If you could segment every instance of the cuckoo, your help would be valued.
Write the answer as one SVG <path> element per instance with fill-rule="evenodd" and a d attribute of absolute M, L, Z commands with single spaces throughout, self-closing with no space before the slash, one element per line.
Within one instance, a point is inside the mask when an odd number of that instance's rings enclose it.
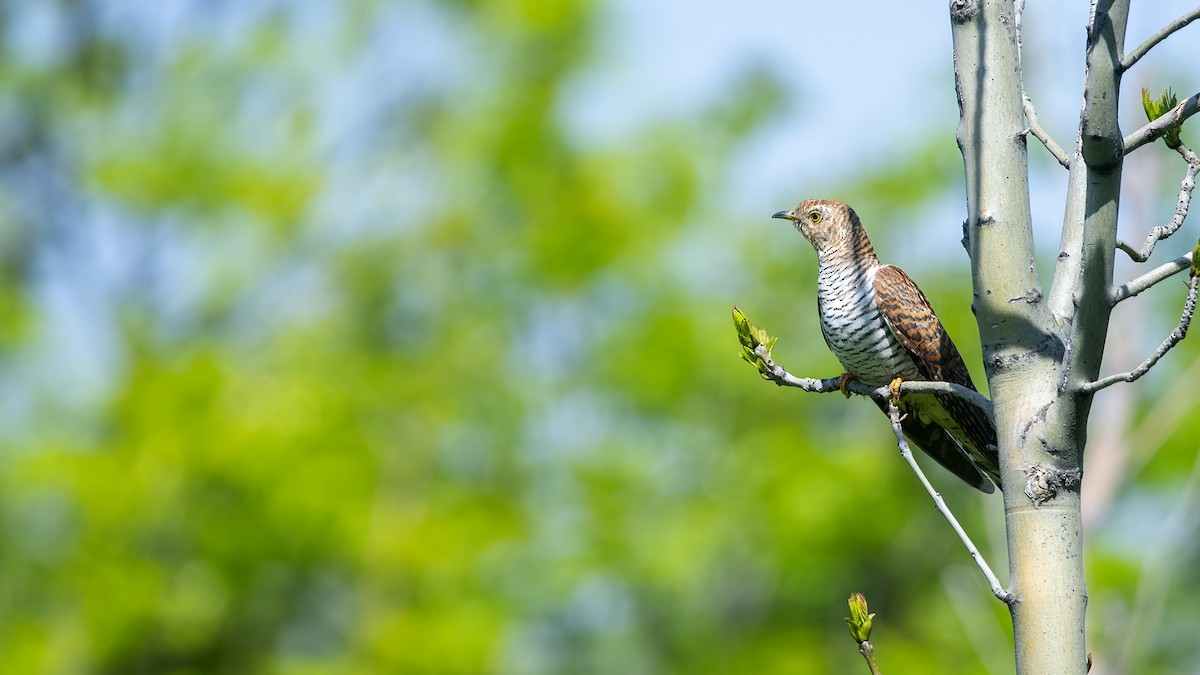
<path fill-rule="evenodd" d="M 834 201 L 811 200 L 802 202 L 792 210 L 778 212 L 772 217 L 790 220 L 815 249 L 818 257 L 818 312 L 825 342 L 843 366 L 842 389 L 844 394 L 846 378 L 853 378 L 875 388 L 908 380 L 947 382 L 975 388 L 962 357 L 917 284 L 900 268 L 880 262 L 857 214 L 845 204 Z M 909 392 L 898 401 L 904 416 L 901 427 L 908 438 L 945 468 L 980 491 L 991 493 L 1000 483 L 995 425 L 988 414 L 962 399 L 944 394 Z M 887 403 L 876 400 L 876 404 L 887 414 Z"/>

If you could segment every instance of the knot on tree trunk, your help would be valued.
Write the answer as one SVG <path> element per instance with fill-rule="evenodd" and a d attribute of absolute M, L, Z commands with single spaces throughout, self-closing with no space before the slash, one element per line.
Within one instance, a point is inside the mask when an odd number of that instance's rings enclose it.
<path fill-rule="evenodd" d="M 1078 490 L 1081 484 L 1082 470 L 1078 468 L 1070 469 L 1058 469 L 1041 465 L 1024 467 L 1027 480 L 1024 492 L 1036 509 L 1046 502 L 1055 498 L 1061 490 Z"/>
<path fill-rule="evenodd" d="M 950 5 L 950 12 L 952 20 L 959 23 L 964 23 L 973 19 L 979 11 L 980 7 L 978 0 L 951 0 Z"/>

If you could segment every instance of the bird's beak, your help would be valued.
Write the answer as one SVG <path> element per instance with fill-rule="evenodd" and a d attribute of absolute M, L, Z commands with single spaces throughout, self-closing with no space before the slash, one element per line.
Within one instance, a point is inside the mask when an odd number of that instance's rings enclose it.
<path fill-rule="evenodd" d="M 795 215 L 794 210 L 789 210 L 785 211 L 780 211 L 774 214 L 771 218 L 780 219 L 795 220 Z"/>

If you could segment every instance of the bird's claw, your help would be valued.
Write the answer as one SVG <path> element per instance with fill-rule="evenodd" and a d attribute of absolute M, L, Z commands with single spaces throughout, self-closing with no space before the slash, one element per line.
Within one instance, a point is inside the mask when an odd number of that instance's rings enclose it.
<path fill-rule="evenodd" d="M 901 377 L 895 377 L 890 384 L 890 388 L 892 395 L 892 402 L 899 406 L 900 392 L 900 387 L 903 380 Z"/>
<path fill-rule="evenodd" d="M 852 380 L 856 379 L 854 375 L 848 372 L 843 372 L 838 379 L 838 387 L 841 392 L 847 399 L 851 397 L 851 392 L 847 389 L 848 383 Z"/>

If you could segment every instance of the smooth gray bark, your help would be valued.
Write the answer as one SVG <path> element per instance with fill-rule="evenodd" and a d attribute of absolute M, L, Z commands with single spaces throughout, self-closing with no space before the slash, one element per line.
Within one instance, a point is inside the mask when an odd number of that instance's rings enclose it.
<path fill-rule="evenodd" d="M 961 116 L 958 137 L 966 174 L 968 248 L 972 262 L 974 304 L 998 430 L 1010 567 L 1010 587 L 1017 673 L 1086 673 L 1085 592 L 1079 487 L 1091 396 L 1078 391 L 1079 384 L 1096 379 L 1107 333 L 1123 147 L 1116 116 L 1127 2 L 1097 2 L 1088 35 L 1087 84 L 1079 136 L 1067 165 L 1071 172 L 1060 251 L 1049 296 L 1044 297 L 1038 282 L 1028 194 L 1027 135 L 1016 23 L 1013 0 L 952 0 L 950 5 L 957 90 Z"/>

